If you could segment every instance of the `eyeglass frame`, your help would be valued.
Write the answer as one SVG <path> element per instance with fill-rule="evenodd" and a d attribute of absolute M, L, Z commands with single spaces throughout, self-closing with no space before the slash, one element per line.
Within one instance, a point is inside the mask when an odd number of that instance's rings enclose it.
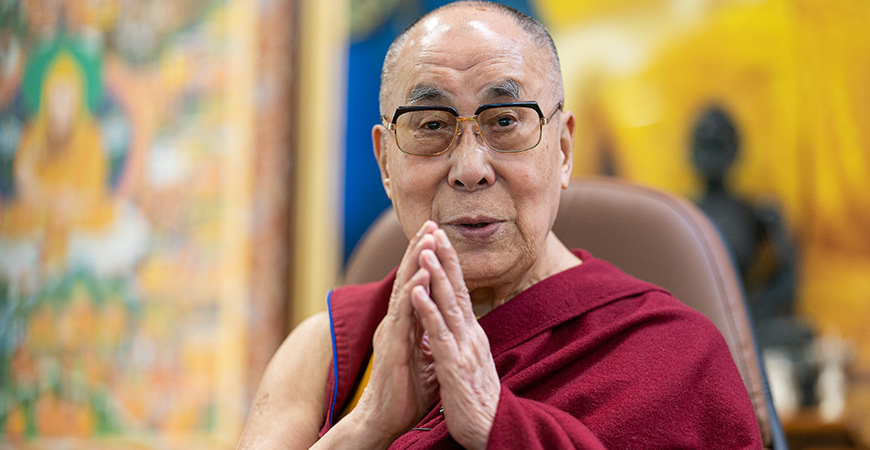
<path fill-rule="evenodd" d="M 410 155 L 432 157 L 441 155 L 450 150 L 459 133 L 459 122 L 474 121 L 477 125 L 478 133 L 487 148 L 500 153 L 520 153 L 533 149 L 540 144 L 543 134 L 543 126 L 549 123 L 557 111 L 561 111 L 563 107 L 563 101 L 559 101 L 551 113 L 545 117 L 537 101 L 525 101 L 521 102 L 483 104 L 479 106 L 472 116 L 462 117 L 453 106 L 419 105 L 401 106 L 396 109 L 391 121 L 387 122 L 386 116 L 381 117 L 382 124 L 389 130 L 393 131 L 396 144 L 400 151 Z M 539 135 L 538 140 L 533 146 L 519 150 L 498 150 L 489 145 L 480 131 L 480 125 L 477 120 L 480 113 L 486 110 L 502 107 L 526 107 L 535 111 L 539 116 Z M 397 130 L 397 118 L 405 113 L 425 110 L 432 110 L 448 112 L 455 116 L 457 124 L 453 137 L 445 149 L 439 152 L 430 154 L 416 153 L 409 152 L 401 148 L 398 141 Z"/>

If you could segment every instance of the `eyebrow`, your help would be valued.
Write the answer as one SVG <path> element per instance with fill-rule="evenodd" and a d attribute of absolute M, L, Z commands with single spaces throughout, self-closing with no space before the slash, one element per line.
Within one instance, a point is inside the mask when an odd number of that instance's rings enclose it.
<path fill-rule="evenodd" d="M 503 97 L 509 97 L 517 101 L 520 99 L 520 95 L 521 85 L 513 79 L 505 79 L 489 85 L 484 89 L 484 98 L 489 99 L 495 99 Z M 414 86 L 409 93 L 407 100 L 408 106 L 422 101 L 443 102 L 449 97 L 444 91 L 435 86 L 423 84 Z"/>
<path fill-rule="evenodd" d="M 441 101 L 448 97 L 441 89 L 431 85 L 418 85 L 413 87 L 408 96 L 407 103 L 408 101 L 409 106 L 421 101 Z"/>
<path fill-rule="evenodd" d="M 485 98 L 489 99 L 490 98 L 509 97 L 517 101 L 519 100 L 520 96 L 521 85 L 513 79 L 506 79 L 490 85 L 485 90 Z"/>

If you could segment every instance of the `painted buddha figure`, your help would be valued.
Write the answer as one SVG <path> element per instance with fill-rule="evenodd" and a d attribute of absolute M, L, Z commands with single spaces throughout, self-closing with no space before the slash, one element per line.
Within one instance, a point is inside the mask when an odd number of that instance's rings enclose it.
<path fill-rule="evenodd" d="M 42 85 L 39 109 L 34 119 L 24 131 L 14 162 L 15 195 L 0 223 L 0 229 L 8 238 L 33 239 L 41 241 L 41 260 L 43 269 L 51 271 L 65 264 L 70 233 L 76 230 L 97 232 L 108 226 L 115 218 L 115 209 L 110 197 L 108 180 L 109 164 L 101 143 L 98 127 L 87 107 L 87 96 L 83 70 L 71 54 L 62 52 L 47 66 Z"/>

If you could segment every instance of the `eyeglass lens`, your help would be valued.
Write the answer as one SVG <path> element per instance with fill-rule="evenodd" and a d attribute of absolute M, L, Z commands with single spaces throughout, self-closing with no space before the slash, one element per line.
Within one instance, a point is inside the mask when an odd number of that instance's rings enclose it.
<path fill-rule="evenodd" d="M 532 108 L 521 106 L 509 106 L 492 108 L 481 111 L 476 120 L 479 131 L 485 143 L 494 150 L 504 152 L 513 152 L 526 150 L 537 145 L 541 135 L 541 122 L 539 114 Z M 422 155 L 438 154 L 448 149 L 457 133 L 458 122 L 457 117 L 447 111 L 433 110 L 410 111 L 399 116 L 396 121 L 396 137 L 399 147 L 405 152 Z"/>

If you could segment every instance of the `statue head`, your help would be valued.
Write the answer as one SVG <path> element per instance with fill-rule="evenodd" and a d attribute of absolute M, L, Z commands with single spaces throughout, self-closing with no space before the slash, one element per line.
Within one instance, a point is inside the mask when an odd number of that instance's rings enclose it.
<path fill-rule="evenodd" d="M 721 183 L 737 157 L 739 145 L 739 136 L 731 118 L 723 109 L 716 105 L 705 110 L 695 124 L 692 137 L 692 161 L 702 177 L 708 182 Z"/>

